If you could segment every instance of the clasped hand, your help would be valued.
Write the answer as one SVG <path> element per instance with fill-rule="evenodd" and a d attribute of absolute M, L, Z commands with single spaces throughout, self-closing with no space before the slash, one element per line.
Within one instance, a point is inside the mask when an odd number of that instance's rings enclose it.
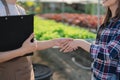
<path fill-rule="evenodd" d="M 63 38 L 59 39 L 55 39 L 58 40 L 57 43 L 60 48 L 61 53 L 62 52 L 66 52 L 64 53 L 68 52 L 71 52 L 77 49 L 78 49 L 79 45 L 79 40 L 70 38 Z"/>

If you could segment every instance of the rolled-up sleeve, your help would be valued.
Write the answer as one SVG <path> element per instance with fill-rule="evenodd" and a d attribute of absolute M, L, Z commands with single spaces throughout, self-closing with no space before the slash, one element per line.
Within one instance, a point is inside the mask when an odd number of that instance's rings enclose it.
<path fill-rule="evenodd" d="M 94 58 L 92 59 L 98 58 L 102 60 L 115 59 L 119 58 L 118 57 L 118 54 L 120 54 L 120 31 L 118 31 L 111 39 L 111 41 L 106 45 L 100 44 L 102 45 L 98 44 L 92 44 L 90 48 L 91 57 Z"/>
<path fill-rule="evenodd" d="M 91 56 L 93 59 L 97 58 L 99 51 L 99 45 L 93 44 L 91 44 L 90 49 Z"/>

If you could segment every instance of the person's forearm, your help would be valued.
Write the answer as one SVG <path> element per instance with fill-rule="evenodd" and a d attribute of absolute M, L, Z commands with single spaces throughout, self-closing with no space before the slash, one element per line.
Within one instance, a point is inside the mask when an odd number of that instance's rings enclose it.
<path fill-rule="evenodd" d="M 45 41 L 37 41 L 37 50 L 42 50 L 50 48 L 54 46 L 55 44 L 54 45 L 54 40 L 47 40 Z"/>
<path fill-rule="evenodd" d="M 80 47 L 85 50 L 85 51 L 90 52 L 90 49 L 91 43 L 88 42 L 84 40 L 80 39 L 79 38 L 80 44 L 79 42 L 79 47 Z"/>
<path fill-rule="evenodd" d="M 23 52 L 24 54 L 25 52 L 26 51 L 21 48 L 18 49 L 4 52 L 0 52 L 0 63 L 7 61 L 20 56 L 23 56 Z"/>

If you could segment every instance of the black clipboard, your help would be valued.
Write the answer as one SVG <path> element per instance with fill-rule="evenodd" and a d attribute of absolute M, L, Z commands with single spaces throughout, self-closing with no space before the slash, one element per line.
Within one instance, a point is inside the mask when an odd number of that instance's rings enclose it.
<path fill-rule="evenodd" d="M 20 15 L 16 16 L 6 16 L 0 17 L 0 52 L 2 52 L 16 49 L 20 48 L 25 40 L 29 37 L 32 32 L 33 34 L 33 28 L 34 22 L 33 24 L 34 19 L 34 15 Z"/>

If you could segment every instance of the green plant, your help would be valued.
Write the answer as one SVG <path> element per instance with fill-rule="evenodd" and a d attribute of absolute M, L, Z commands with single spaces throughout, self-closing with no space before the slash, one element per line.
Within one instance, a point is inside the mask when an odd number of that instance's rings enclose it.
<path fill-rule="evenodd" d="M 35 36 L 37 40 L 47 40 L 55 38 L 59 38 L 63 37 L 68 38 L 72 38 L 77 39 L 75 38 L 79 39 L 77 38 L 86 39 L 92 38 L 90 39 L 95 39 L 96 35 L 96 34 L 89 32 L 89 30 L 85 30 L 87 29 L 72 26 L 66 25 L 62 23 L 55 22 L 54 20 L 49 20 L 43 19 L 37 16 L 35 16 L 34 25 L 35 29 L 34 27 Z"/>

